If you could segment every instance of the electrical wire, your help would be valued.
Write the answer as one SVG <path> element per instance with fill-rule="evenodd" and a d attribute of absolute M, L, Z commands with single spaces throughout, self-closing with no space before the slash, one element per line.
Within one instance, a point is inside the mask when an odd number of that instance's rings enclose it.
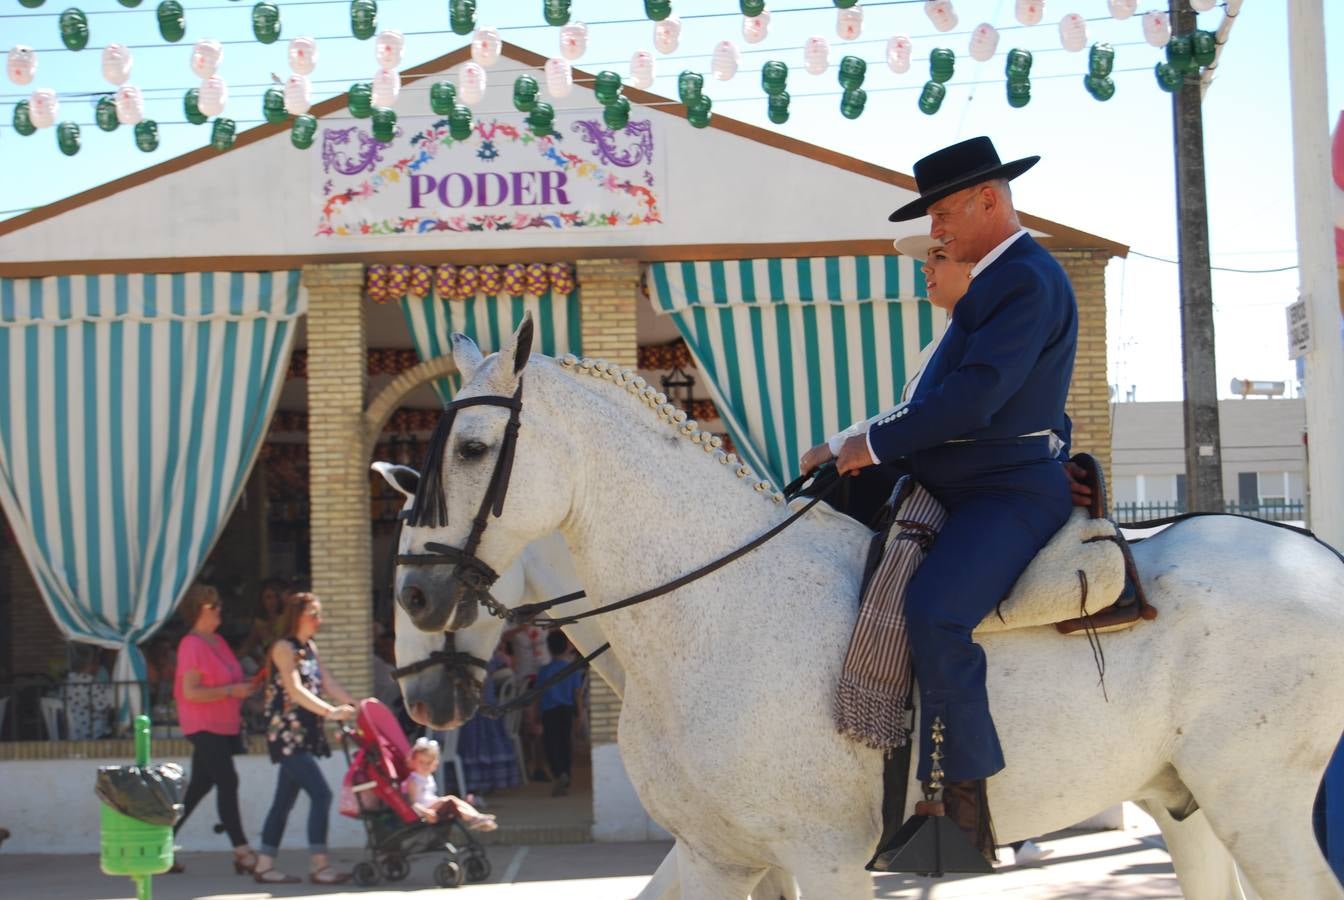
<path fill-rule="evenodd" d="M 1210 270 L 1243 274 L 1265 274 L 1278 273 L 1297 270 L 1299 266 L 1294 264 L 1288 266 L 1259 269 L 1253 269 L 1219 266 L 1209 266 Z M 1130 248 L 1129 254 L 1146 259 L 1169 264 L 1179 265 L 1181 260 L 1147 254 Z"/>

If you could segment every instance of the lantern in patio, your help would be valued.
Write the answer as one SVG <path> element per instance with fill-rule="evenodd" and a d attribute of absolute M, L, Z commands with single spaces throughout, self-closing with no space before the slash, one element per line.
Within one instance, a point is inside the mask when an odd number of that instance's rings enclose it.
<path fill-rule="evenodd" d="M 430 106 L 433 113 L 440 116 L 448 116 L 456 102 L 456 88 L 450 81 L 442 80 L 434 82 L 431 86 L 429 93 Z"/>
<path fill-rule="evenodd" d="M 630 63 L 630 76 L 632 84 L 638 89 L 648 89 L 654 81 L 655 65 L 653 54 L 646 50 L 637 50 L 632 55 Z"/>
<path fill-rule="evenodd" d="M 1176 91 L 1182 85 L 1184 78 L 1183 73 L 1177 71 L 1168 63 L 1159 61 L 1154 70 L 1156 79 L 1160 88 L 1169 93 Z"/>
<path fill-rule="evenodd" d="M 450 20 L 450 27 L 455 34 L 464 36 L 473 32 L 476 26 L 475 18 L 476 14 L 476 0 L 450 0 L 449 4 Z"/>
<path fill-rule="evenodd" d="M 133 134 L 137 148 L 143 152 L 153 152 L 159 147 L 159 137 L 157 123 L 152 120 L 142 120 L 135 125 Z"/>
<path fill-rule="evenodd" d="M 58 115 L 60 106 L 56 92 L 49 88 L 40 88 L 33 91 L 28 101 L 28 114 L 32 124 L 35 128 L 42 129 L 53 126 Z"/>
<path fill-rule="evenodd" d="M 543 0 L 543 16 L 548 25 L 559 27 L 569 23 L 571 0 Z"/>
<path fill-rule="evenodd" d="M 474 297 L 480 289 L 480 278 L 478 268 L 468 265 L 460 267 L 458 271 L 457 286 L 459 298 L 465 300 Z"/>
<path fill-rule="evenodd" d="M 356 118 L 367 118 L 371 115 L 372 103 L 372 84 L 367 82 L 353 84 L 347 94 L 347 106 L 350 113 Z"/>
<path fill-rule="evenodd" d="M 365 292 L 370 300 L 377 303 L 384 303 L 389 299 L 388 286 L 388 267 L 383 264 L 371 264 L 366 267 L 365 276 Z"/>
<path fill-rule="evenodd" d="M 398 98 L 401 87 L 401 81 L 399 73 L 396 69 L 380 69 L 376 74 L 371 84 L 370 102 L 373 107 L 393 108 Z"/>
<path fill-rule="evenodd" d="M 450 264 L 437 266 L 434 272 L 434 292 L 442 299 L 447 299 L 453 296 L 456 288 L 456 278 L 457 272 L 456 267 Z"/>
<path fill-rule="evenodd" d="M 710 124 L 712 113 L 712 102 L 710 98 L 702 94 L 687 106 L 687 118 L 690 124 L 697 128 L 705 128 Z"/>
<path fill-rule="evenodd" d="M 36 129 L 31 120 L 28 100 L 20 100 L 15 106 L 12 118 L 12 123 L 15 131 L 23 136 L 29 136 L 35 133 Z"/>
<path fill-rule="evenodd" d="M 840 106 L 841 113 L 846 119 L 857 119 L 862 113 L 866 104 L 866 92 L 859 88 L 847 90 L 843 93 Z"/>
<path fill-rule="evenodd" d="M 1166 55 L 1167 61 L 1177 72 L 1186 73 L 1197 71 L 1198 67 L 1194 61 L 1191 39 L 1189 35 L 1173 35 L 1166 45 Z"/>
<path fill-rule="evenodd" d="M 513 90 L 513 104 L 518 111 L 525 112 L 530 111 L 538 99 L 539 87 L 535 79 L 525 74 L 518 76 L 515 80 Z"/>
<path fill-rule="evenodd" d="M 502 50 L 502 42 L 499 32 L 493 28 L 480 28 L 474 33 L 471 48 L 472 58 L 478 64 L 484 67 L 491 67 L 499 60 Z"/>
<path fill-rule="evenodd" d="M 215 119 L 212 127 L 211 140 L 211 145 L 215 150 L 224 151 L 232 147 L 236 136 L 236 123 L 232 119 L 220 117 Z"/>
<path fill-rule="evenodd" d="M 502 272 L 502 289 L 505 294 L 516 296 L 523 295 L 526 271 L 523 264 L 514 262 L 506 265 Z"/>
<path fill-rule="evenodd" d="M 905 35 L 895 35 L 888 40 L 886 53 L 888 66 L 895 74 L 903 74 L 909 71 L 912 51 L 912 43 L 909 37 Z"/>
<path fill-rule="evenodd" d="M 540 263 L 532 263 L 527 266 L 524 284 L 524 293 L 539 296 L 547 292 L 549 285 L 549 281 L 546 264 Z"/>
<path fill-rule="evenodd" d="M 981 23 L 972 32 L 969 45 L 969 55 L 978 62 L 985 62 L 992 58 L 996 51 L 999 40 L 999 32 L 991 25 L 987 23 Z"/>
<path fill-rule="evenodd" d="M 220 115 L 224 109 L 228 98 L 227 84 L 219 75 L 212 75 L 203 81 L 199 89 L 198 106 L 201 112 L 208 117 L 212 118 Z"/>
<path fill-rule="evenodd" d="M 760 15 L 763 11 L 765 6 L 765 0 L 739 0 L 739 5 L 742 15 L 746 17 L 752 17 Z"/>
<path fill-rule="evenodd" d="M 728 40 L 724 40 L 716 44 L 711 60 L 711 73 L 719 80 L 730 80 L 736 73 L 740 64 L 740 53 L 734 44 Z"/>
<path fill-rule="evenodd" d="M 1113 70 L 1114 50 L 1109 43 L 1096 43 L 1089 49 L 1089 74 L 1098 78 L 1110 76 Z"/>
<path fill-rule="evenodd" d="M 622 81 L 620 75 L 610 70 L 603 70 L 597 74 L 594 80 L 593 90 L 596 98 L 603 106 L 608 106 L 615 102 L 622 89 Z"/>
<path fill-rule="evenodd" d="M 751 44 L 759 43 L 767 37 L 770 19 L 770 14 L 764 11 L 754 16 L 744 17 L 742 25 L 742 34 L 745 41 Z"/>
<path fill-rule="evenodd" d="M 935 28 L 940 32 L 948 32 L 957 26 L 959 20 L 953 8 L 951 0 L 925 0 L 924 11 Z"/>
<path fill-rule="evenodd" d="M 405 264 L 393 264 L 388 267 L 387 287 L 389 299 L 399 299 L 408 293 L 410 277 L 410 267 Z"/>
<path fill-rule="evenodd" d="M 143 118 L 143 96 L 138 88 L 128 84 L 120 87 L 115 96 L 114 102 L 118 123 L 129 125 L 135 125 L 141 122 Z"/>
<path fill-rule="evenodd" d="M 429 295 L 433 288 L 433 272 L 431 268 L 420 264 L 410 266 L 407 287 L 407 292 L 412 296 L 423 299 Z"/>
<path fill-rule="evenodd" d="M 556 57 L 548 60 L 543 69 L 546 78 L 548 95 L 553 98 L 563 98 L 571 92 L 573 83 L 572 68 L 568 61 L 562 58 Z"/>
<path fill-rule="evenodd" d="M 1045 0 L 1016 0 L 1015 7 L 1015 17 L 1020 24 L 1031 26 L 1038 24 L 1042 20 L 1044 13 Z"/>
<path fill-rule="evenodd" d="M 696 99 L 703 95 L 703 75 L 690 70 L 683 70 L 678 77 L 678 95 L 681 102 L 688 106 Z"/>
<path fill-rule="evenodd" d="M 278 40 L 281 30 L 280 13 L 279 9 L 275 4 L 268 2 L 259 2 L 252 8 L 252 21 L 254 36 L 261 44 L 270 44 Z"/>
<path fill-rule="evenodd" d="M 670 0 L 644 0 L 644 5 L 646 16 L 653 21 L 661 21 L 667 19 L 672 13 L 672 8 Z"/>
<path fill-rule="evenodd" d="M 16 45 L 8 51 L 7 62 L 7 74 L 10 81 L 17 85 L 27 85 L 33 81 L 38 63 L 36 51 L 25 45 Z"/>
<path fill-rule="evenodd" d="M 107 132 L 115 131 L 121 124 L 117 118 L 115 100 L 109 96 L 104 96 L 99 98 L 95 108 L 95 123 L 100 130 Z"/>
<path fill-rule="evenodd" d="M 847 91 L 854 91 L 860 89 L 866 74 L 866 63 L 862 58 L 851 55 L 847 55 L 842 58 L 839 68 L 838 75 L 839 84 Z"/>
<path fill-rule="evenodd" d="M 459 72 L 458 98 L 461 102 L 468 106 L 473 106 L 484 97 L 487 85 L 487 76 L 484 68 L 474 62 L 464 63 Z"/>
<path fill-rule="evenodd" d="M 375 44 L 375 57 L 380 69 L 396 69 L 402 61 L 405 41 L 403 34 L 395 30 L 384 30 L 378 34 Z"/>
<path fill-rule="evenodd" d="M 82 50 L 86 47 L 89 39 L 89 28 L 86 14 L 82 10 L 73 7 L 61 13 L 59 20 L 59 30 L 63 44 L 72 51 Z"/>
<path fill-rule="evenodd" d="M 488 296 L 497 296 L 502 290 L 502 273 L 497 265 L 484 265 L 478 268 L 479 282 L 479 291 Z"/>
<path fill-rule="evenodd" d="M 1077 13 L 1068 13 L 1059 22 L 1059 30 L 1061 46 L 1067 51 L 1072 52 L 1080 51 L 1087 43 L 1086 21 Z"/>
<path fill-rule="evenodd" d="M 930 79 L 925 85 L 918 101 L 918 108 L 927 115 L 932 115 L 938 112 L 946 95 L 946 90 L 942 83 Z"/>
<path fill-rule="evenodd" d="M 1092 97 L 1100 101 L 1110 100 L 1115 94 L 1115 83 L 1110 77 L 1099 77 L 1090 74 L 1084 77 L 1085 88 Z"/>
<path fill-rule="evenodd" d="M 470 107 L 457 102 L 449 114 L 449 133 L 454 140 L 461 141 L 467 140 L 472 136 L 474 128 L 474 115 Z"/>
<path fill-rule="evenodd" d="M 296 116 L 306 114 L 311 107 L 311 86 L 307 77 L 300 74 L 292 74 L 286 82 L 283 93 L 284 109 L 290 115 Z"/>
<path fill-rule="evenodd" d="M 296 74 L 306 76 L 311 74 L 315 69 L 318 58 L 318 49 L 316 40 L 310 37 L 296 37 L 289 42 L 287 56 L 291 71 Z"/>
<path fill-rule="evenodd" d="M 549 264 L 548 271 L 551 291 L 558 295 L 567 295 L 573 292 L 577 285 L 574 270 L 569 264 L 559 262 Z"/>
<path fill-rule="evenodd" d="M 767 115 L 770 121 L 775 124 L 783 124 L 788 121 L 789 113 L 790 96 L 787 91 L 780 91 L 767 96 Z"/>
<path fill-rule="evenodd" d="M 1197 30 L 1191 36 L 1191 45 L 1193 58 L 1197 67 L 1205 67 L 1211 65 L 1216 57 L 1217 45 L 1215 35 L 1211 32 L 1204 30 Z"/>
<path fill-rule="evenodd" d="M 133 65 L 133 58 L 129 49 L 125 45 L 113 43 L 106 46 L 103 50 L 101 60 L 102 73 L 105 80 L 114 85 L 119 86 L 127 81 Z"/>
<path fill-rule="evenodd" d="M 359 40 L 366 40 L 374 35 L 377 27 L 377 5 L 375 0 L 352 0 L 350 8 L 350 21 L 352 34 Z"/>
<path fill-rule="evenodd" d="M 804 46 L 804 58 L 806 70 L 813 75 L 819 75 L 824 73 L 829 65 L 828 55 L 829 51 L 829 46 L 825 38 L 818 36 L 813 36 L 806 39 Z"/>
<path fill-rule="evenodd" d="M 618 96 L 614 102 L 605 106 L 603 110 L 603 122 L 610 131 L 618 131 L 623 129 L 628 125 L 631 108 L 629 100 L 623 96 Z"/>
<path fill-rule="evenodd" d="M 284 90 L 274 87 L 264 90 L 262 106 L 263 118 L 270 124 L 276 124 L 286 121 L 289 115 L 285 107 L 286 103 Z"/>
<path fill-rule="evenodd" d="M 763 64 L 761 76 L 763 90 L 768 95 L 774 95 L 784 92 L 787 86 L 788 68 L 787 64 L 781 61 L 771 60 Z"/>
<path fill-rule="evenodd" d="M 955 66 L 955 54 L 950 48 L 935 48 L 930 55 L 930 78 L 937 83 L 945 83 L 953 77 Z"/>
<path fill-rule="evenodd" d="M 568 60 L 577 60 L 586 52 L 588 39 L 588 27 L 582 23 L 570 23 L 561 28 L 559 38 L 559 45 L 561 56 Z"/>
<path fill-rule="evenodd" d="M 181 4 L 175 0 L 163 0 L 156 9 L 156 18 L 161 36 L 166 40 L 174 43 L 182 39 L 185 34 L 184 10 Z"/>
<path fill-rule="evenodd" d="M 375 105 L 372 110 L 371 117 L 371 134 L 376 141 L 386 144 L 391 143 L 395 138 L 397 118 L 396 112 L 392 109 Z"/>
<path fill-rule="evenodd" d="M 1122 21 L 1131 17 L 1137 11 L 1137 0 L 1108 0 L 1109 11 L 1114 19 Z"/>
<path fill-rule="evenodd" d="M 313 115 L 301 114 L 295 116 L 292 124 L 290 137 L 292 146 L 299 150 L 308 149 L 314 141 L 317 128 L 317 120 Z"/>
<path fill-rule="evenodd" d="M 681 32 L 681 20 L 676 16 L 671 16 L 666 19 L 656 23 L 654 29 L 654 42 L 655 48 L 658 52 L 666 55 L 675 52 L 679 43 Z"/>
<path fill-rule="evenodd" d="M 1014 108 L 1022 108 L 1030 102 L 1030 84 L 1029 79 L 1008 80 L 1007 84 L 1007 99 L 1010 106 Z"/>
<path fill-rule="evenodd" d="M 861 34 L 863 21 L 863 11 L 861 7 L 853 6 L 849 8 L 838 9 L 836 31 L 838 36 L 843 40 L 850 41 L 857 39 Z"/>
<path fill-rule="evenodd" d="M 543 137 L 553 134 L 553 129 L 555 112 L 552 105 L 543 101 L 539 101 L 529 113 L 526 120 L 528 126 L 537 137 Z"/>
<path fill-rule="evenodd" d="M 216 74 L 219 63 L 222 57 L 222 46 L 218 41 L 210 39 L 201 39 L 194 44 L 190 61 L 190 65 L 194 74 L 203 79 Z"/>
<path fill-rule="evenodd" d="M 1144 14 L 1142 22 L 1145 40 L 1152 46 L 1160 48 L 1166 46 L 1171 36 L 1171 30 L 1168 16 L 1165 12 L 1151 11 Z"/>

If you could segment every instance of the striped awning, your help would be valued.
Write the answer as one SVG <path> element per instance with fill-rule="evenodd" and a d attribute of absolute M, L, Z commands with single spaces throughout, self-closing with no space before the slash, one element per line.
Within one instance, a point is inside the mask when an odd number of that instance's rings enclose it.
<path fill-rule="evenodd" d="M 51 615 L 69 638 L 120 649 L 114 680 L 144 680 L 144 659 L 135 647 L 169 618 L 215 541 L 241 493 L 266 432 L 285 375 L 297 319 L 307 304 L 297 272 L 79 276 L 0 281 L 0 424 L 0 502 Z M 124 692 L 123 714 L 139 702 L 135 692 Z"/>
<path fill-rule="evenodd" d="M 945 326 L 946 315 L 926 301 L 923 274 L 908 256 L 883 256 L 651 263 L 649 277 L 657 311 L 673 317 L 740 452 L 757 471 L 781 486 L 796 477 L 801 454 L 831 434 L 895 404 L 919 354 Z"/>

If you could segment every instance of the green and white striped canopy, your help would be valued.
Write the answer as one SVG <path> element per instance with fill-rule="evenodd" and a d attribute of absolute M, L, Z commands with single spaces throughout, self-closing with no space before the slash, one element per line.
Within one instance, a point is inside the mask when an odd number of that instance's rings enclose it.
<path fill-rule="evenodd" d="M 801 454 L 833 433 L 895 404 L 919 354 L 945 326 L 946 315 L 926 301 L 924 277 L 913 260 L 904 256 L 881 256 L 652 263 L 649 278 L 657 311 L 673 317 L 741 454 L 757 471 L 781 486 L 796 477 Z"/>

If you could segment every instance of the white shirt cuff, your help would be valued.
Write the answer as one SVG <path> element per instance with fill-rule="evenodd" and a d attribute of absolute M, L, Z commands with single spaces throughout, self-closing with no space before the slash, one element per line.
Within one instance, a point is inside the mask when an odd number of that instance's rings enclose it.
<path fill-rule="evenodd" d="M 873 465 L 878 465 L 880 462 L 875 452 L 871 443 L 871 429 L 864 434 L 866 447 Z"/>

